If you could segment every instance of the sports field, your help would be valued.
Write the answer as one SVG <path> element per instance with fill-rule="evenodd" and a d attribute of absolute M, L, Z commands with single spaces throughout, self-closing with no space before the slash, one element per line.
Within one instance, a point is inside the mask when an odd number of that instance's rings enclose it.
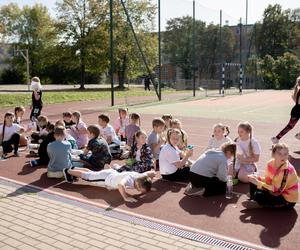
<path fill-rule="evenodd" d="M 71 185 L 59 180 L 49 180 L 46 176 L 46 167 L 31 168 L 27 162 L 32 158 L 27 158 L 25 152 L 21 152 L 21 157 L 0 162 L 0 177 L 36 186 L 42 189 L 83 200 L 98 206 L 107 207 L 161 221 L 166 224 L 170 223 L 195 231 L 199 230 L 214 234 L 218 237 L 233 241 L 238 240 L 255 249 L 262 248 L 298 249 L 300 245 L 300 224 L 297 218 L 300 211 L 300 204 L 296 205 L 295 210 L 289 211 L 274 211 L 267 209 L 246 209 L 242 203 L 247 200 L 248 185 L 240 184 L 234 187 L 236 193 L 234 199 L 228 200 L 221 196 L 208 198 L 196 197 L 186 197 L 183 193 L 185 185 L 181 183 L 170 183 L 157 178 L 154 184 L 155 191 L 139 198 L 139 202 L 132 204 L 125 204 L 117 191 L 109 191 L 96 187 L 87 186 L 81 182 Z M 213 123 L 221 122 L 230 126 L 231 130 L 230 138 L 236 138 L 238 122 L 248 120 L 254 127 L 254 136 L 261 144 L 263 150 L 258 167 L 262 169 L 270 158 L 271 137 L 285 126 L 289 118 L 289 113 L 293 104 L 290 91 L 261 91 L 253 93 L 216 98 L 196 99 L 190 99 L 182 101 L 157 102 L 129 107 L 129 112 L 139 112 L 142 117 L 141 127 L 149 133 L 151 129 L 151 120 L 156 117 L 168 112 L 181 120 L 184 128 L 189 136 L 189 144 L 195 145 L 194 160 L 198 157 L 205 148 L 211 135 Z M 69 110 L 80 110 L 83 115 L 83 120 L 88 124 L 96 123 L 100 112 L 107 112 L 113 121 L 117 116 L 116 110 L 107 107 L 107 102 L 99 101 L 47 105 L 43 111 L 53 121 L 61 117 L 61 112 Z M 296 128 L 284 137 L 282 141 L 290 145 L 290 159 L 300 174 L 300 142 L 294 138 L 294 134 L 300 130 L 300 126 L 296 126 Z M 1 110 L 2 115 L 6 110 Z"/>

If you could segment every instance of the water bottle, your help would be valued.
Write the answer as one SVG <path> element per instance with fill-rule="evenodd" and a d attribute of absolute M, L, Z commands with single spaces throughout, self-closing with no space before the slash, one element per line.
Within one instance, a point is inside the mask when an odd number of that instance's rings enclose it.
<path fill-rule="evenodd" d="M 227 180 L 227 184 L 226 195 L 226 199 L 232 199 L 233 197 L 233 185 L 232 176 L 230 175 L 228 175 Z"/>
<path fill-rule="evenodd" d="M 29 135 L 27 138 L 27 151 L 29 151 L 30 150 L 31 138 Z"/>

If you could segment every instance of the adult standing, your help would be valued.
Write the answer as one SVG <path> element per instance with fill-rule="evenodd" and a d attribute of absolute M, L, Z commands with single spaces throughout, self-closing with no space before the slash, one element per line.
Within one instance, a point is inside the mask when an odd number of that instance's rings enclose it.
<path fill-rule="evenodd" d="M 276 136 L 271 138 L 273 144 L 277 144 L 282 137 L 292 129 L 293 129 L 296 124 L 300 118 L 300 76 L 299 76 L 296 81 L 296 83 L 294 87 L 294 91 L 292 97 L 292 98 L 295 103 L 295 104 L 291 111 L 290 115 L 290 119 L 288 123 L 284 129 Z M 297 137 L 298 133 L 296 136 Z"/>

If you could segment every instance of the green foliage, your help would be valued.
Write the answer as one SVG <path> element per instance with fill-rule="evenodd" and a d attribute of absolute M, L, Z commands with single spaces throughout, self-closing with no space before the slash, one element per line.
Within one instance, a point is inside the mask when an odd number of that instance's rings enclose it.
<path fill-rule="evenodd" d="M 51 18 L 46 7 L 37 3 L 31 7 L 27 6 L 19 8 L 17 4 L 3 5 L 0 9 L 0 39 L 4 42 L 20 49 L 29 49 L 31 75 L 39 75 L 44 83 L 55 83 L 55 84 L 80 82 L 83 89 L 85 83 L 99 83 L 103 81 L 103 77 L 109 70 L 109 1 L 89 0 L 59 0 L 56 6 L 56 19 Z M 129 26 L 123 9 L 119 1 L 114 1 L 114 30 L 115 72 L 119 77 L 120 84 L 124 85 L 126 78 L 134 78 L 146 72 Z M 127 0 L 126 5 L 139 40 L 148 62 L 150 68 L 152 69 L 156 66 L 157 58 L 157 36 L 152 33 L 156 16 L 156 6 L 146 0 Z M 25 60 L 20 56 L 8 62 L 18 71 L 26 72 Z"/>
<path fill-rule="evenodd" d="M 4 69 L 1 75 L 0 82 L 0 84 L 19 84 L 25 82 L 26 82 L 26 77 L 23 71 L 18 71 L 18 69 L 8 68 L 9 69 Z"/>
<path fill-rule="evenodd" d="M 258 42 L 258 47 L 259 53 L 262 58 L 268 54 L 274 57 L 282 56 L 289 48 L 290 23 L 287 13 L 283 12 L 281 7 L 278 3 L 274 5 L 270 5 L 265 9 L 263 17 L 263 21 L 258 33 L 257 32 Z"/>
<path fill-rule="evenodd" d="M 193 53 L 192 29 L 193 21 L 192 17 L 188 16 L 184 16 L 186 17 L 170 19 L 167 23 L 166 31 L 163 37 L 163 48 L 166 55 L 166 59 L 181 69 L 183 73 L 183 77 L 186 79 L 191 79 L 192 75 L 192 70 L 193 55 L 195 58 L 195 63 L 200 74 L 207 73 L 213 75 L 216 70 L 215 64 L 222 61 L 231 62 L 234 54 L 234 42 L 235 44 L 234 36 L 228 27 L 222 27 L 222 44 L 220 44 L 219 34 L 219 26 L 212 24 L 207 25 L 203 22 L 195 19 L 195 55 Z M 220 49 L 220 48 L 222 48 L 222 53 Z"/>
<path fill-rule="evenodd" d="M 118 76 L 120 87 L 123 88 L 126 79 L 133 79 L 140 75 L 144 74 L 147 72 L 140 53 L 136 44 L 126 16 L 120 1 L 114 1 L 114 44 L 115 66 L 115 72 Z M 124 1 L 130 17 L 131 21 L 136 33 L 150 69 L 154 69 L 157 63 L 157 36 L 151 33 L 154 29 L 154 22 L 156 18 L 156 6 L 145 0 L 140 1 L 132 0 Z"/>
<path fill-rule="evenodd" d="M 109 99 L 111 96 L 111 92 L 106 90 L 90 91 L 91 90 L 81 91 L 76 90 L 74 91 L 67 91 L 47 92 L 43 92 L 43 103 L 45 104 L 62 103 L 74 101 L 79 101 L 77 102 L 83 101 L 100 100 Z M 21 94 L 15 93 L 13 94 L 0 94 L 0 108 L 7 107 L 13 107 L 22 105 L 25 106 L 29 106 L 31 103 L 31 93 Z M 142 88 L 133 88 L 131 89 L 127 89 L 123 91 L 119 90 L 115 90 L 115 98 L 128 98 L 136 96 L 155 96 L 155 91 L 149 91 L 145 92 Z M 164 94 L 180 93 L 184 93 L 185 91 L 182 92 L 174 90 L 165 90 Z"/>
<path fill-rule="evenodd" d="M 260 69 L 261 67 L 260 75 L 262 78 L 264 82 L 264 87 L 268 89 L 277 89 L 279 88 L 278 77 L 276 73 L 274 71 L 275 65 L 275 61 L 273 57 L 269 55 L 267 55 L 261 60 Z"/>
<path fill-rule="evenodd" d="M 290 89 L 294 86 L 296 78 L 299 76 L 300 68 L 300 61 L 297 56 L 287 52 L 282 56 L 275 59 L 269 55 L 266 55 L 261 61 L 261 75 L 263 79 L 266 88 L 275 89 Z"/>

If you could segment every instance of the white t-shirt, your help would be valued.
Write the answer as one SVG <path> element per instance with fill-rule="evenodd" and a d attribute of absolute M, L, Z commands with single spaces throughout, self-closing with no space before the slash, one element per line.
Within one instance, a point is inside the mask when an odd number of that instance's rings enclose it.
<path fill-rule="evenodd" d="M 137 178 L 147 176 L 147 174 L 143 173 L 143 174 L 135 172 L 122 172 L 120 173 L 116 171 L 113 172 L 105 178 L 105 184 L 107 188 L 112 189 L 118 189 L 118 186 L 121 182 L 124 183 L 126 188 L 133 189 L 134 187 L 134 183 Z"/>
<path fill-rule="evenodd" d="M 180 161 L 180 150 L 177 148 L 175 148 L 168 143 L 162 147 L 162 148 L 159 155 L 159 163 L 160 173 L 163 175 L 167 175 L 175 173 L 177 171 L 177 167 L 173 164 L 176 162 Z"/>
<path fill-rule="evenodd" d="M 139 148 L 136 152 L 136 156 L 135 159 L 137 162 L 141 161 L 141 151 Z"/>
<path fill-rule="evenodd" d="M 237 154 L 242 155 L 246 158 L 246 157 L 250 157 L 249 147 L 250 143 L 250 139 L 244 141 L 239 138 L 238 138 L 236 142 L 237 148 Z M 251 141 L 252 146 L 253 150 L 253 153 L 256 155 L 260 155 L 261 153 L 261 147 L 258 141 L 254 138 L 252 138 Z M 237 160 L 235 165 L 235 169 L 238 170 L 240 168 L 240 164 L 238 160 Z"/>
<path fill-rule="evenodd" d="M 114 128 L 109 124 L 106 124 L 108 125 L 104 128 L 100 126 L 99 125 L 100 133 L 100 134 L 106 141 L 108 137 L 111 137 L 112 138 L 112 142 L 118 145 L 120 145 L 120 141 L 115 132 Z"/>
<path fill-rule="evenodd" d="M 13 123 L 12 126 L 8 127 L 9 126 L 5 126 L 4 133 L 3 137 L 3 141 L 7 141 L 11 138 L 14 133 L 18 133 L 22 127 L 19 125 L 15 123 Z M 3 125 L 0 125 L 0 134 L 2 134 L 3 130 Z"/>
<path fill-rule="evenodd" d="M 221 149 L 219 148 L 223 145 L 222 144 L 229 142 L 233 142 L 232 141 L 229 137 L 224 137 L 220 140 L 218 140 L 214 137 L 212 137 L 209 141 L 207 149 Z"/>

